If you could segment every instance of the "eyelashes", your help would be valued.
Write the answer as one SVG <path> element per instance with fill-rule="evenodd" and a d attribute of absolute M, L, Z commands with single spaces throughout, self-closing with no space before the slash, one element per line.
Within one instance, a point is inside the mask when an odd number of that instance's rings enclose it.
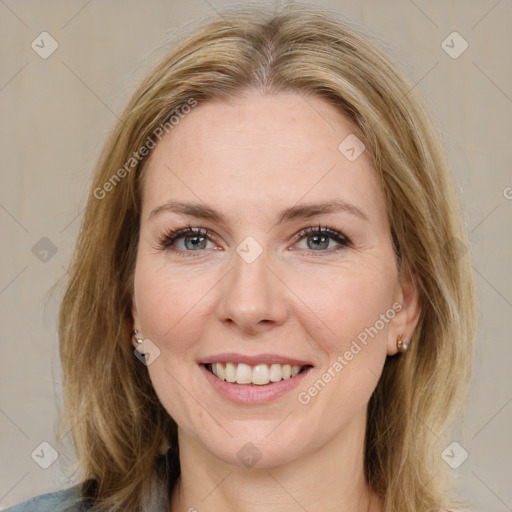
<path fill-rule="evenodd" d="M 350 239 L 340 231 L 330 227 L 318 225 L 317 227 L 309 227 L 302 230 L 293 237 L 295 243 L 312 236 L 313 239 L 325 241 L 330 239 L 335 241 L 339 246 L 325 250 L 315 250 L 305 249 L 306 254 L 316 256 L 322 254 L 320 253 L 329 254 L 352 246 L 352 243 Z"/>
<path fill-rule="evenodd" d="M 196 228 L 188 225 L 184 228 L 166 231 L 159 237 L 157 249 L 169 251 L 180 256 L 193 257 L 195 253 L 201 253 L 206 250 L 205 243 L 212 242 L 219 246 L 221 245 L 220 241 L 213 232 L 205 228 Z M 329 255 L 346 248 L 352 247 L 352 243 L 350 239 L 340 231 L 330 227 L 318 225 L 305 228 L 292 237 L 295 245 L 303 239 L 308 239 L 313 241 L 313 243 L 317 243 L 330 245 L 331 240 L 335 241 L 338 245 L 334 248 L 322 249 L 297 249 L 309 256 L 316 256 Z M 182 239 L 186 239 L 193 240 L 192 247 L 202 247 L 197 250 L 177 249 L 175 243 Z"/>
<path fill-rule="evenodd" d="M 158 248 L 162 250 L 169 249 L 173 245 L 175 241 L 181 238 L 189 237 L 200 238 L 205 238 L 218 244 L 219 243 L 216 237 L 208 230 L 204 228 L 194 228 L 189 225 L 185 228 L 176 230 L 172 230 L 165 233 L 160 238 L 158 244 Z M 196 252 L 194 251 L 187 251 L 190 252 Z M 174 247 L 173 250 L 177 250 Z"/>

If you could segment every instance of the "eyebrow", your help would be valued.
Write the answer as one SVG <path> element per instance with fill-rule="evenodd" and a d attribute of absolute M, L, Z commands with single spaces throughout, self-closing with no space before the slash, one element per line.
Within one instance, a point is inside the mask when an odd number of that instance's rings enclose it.
<path fill-rule="evenodd" d="M 354 205 L 341 200 L 335 200 L 317 203 L 309 203 L 298 205 L 282 210 L 276 217 L 275 224 L 298 219 L 303 219 L 325 214 L 331 214 L 339 212 L 345 212 L 359 217 L 364 220 L 369 221 L 368 217 L 364 212 Z M 148 219 L 159 213 L 167 211 L 193 216 L 197 218 L 210 220 L 222 224 L 227 224 L 227 219 L 224 214 L 207 206 L 197 203 L 170 200 L 166 203 L 157 207 L 151 211 Z"/>

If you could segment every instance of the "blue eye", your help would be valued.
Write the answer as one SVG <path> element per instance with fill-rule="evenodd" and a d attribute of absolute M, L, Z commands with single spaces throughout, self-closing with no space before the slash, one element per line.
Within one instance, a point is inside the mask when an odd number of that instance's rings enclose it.
<path fill-rule="evenodd" d="M 197 252 L 197 250 L 205 249 L 208 241 L 212 241 L 212 235 L 208 230 L 201 228 L 193 228 L 189 226 L 186 228 L 165 234 L 160 241 L 158 246 L 163 250 L 175 245 L 176 241 L 183 239 L 185 248 L 185 252 Z M 184 251 L 182 249 L 178 249 L 176 252 Z"/>
<path fill-rule="evenodd" d="M 208 230 L 203 228 L 195 228 L 188 226 L 185 228 L 168 232 L 161 237 L 159 241 L 158 248 L 162 250 L 169 250 L 181 256 L 193 256 L 193 253 L 199 253 L 206 249 L 208 242 L 213 242 L 217 247 L 220 244 L 214 234 Z M 308 255 L 316 256 L 324 254 L 330 254 L 341 249 L 352 246 L 351 240 L 337 230 L 327 227 L 317 226 L 319 227 L 310 227 L 301 231 L 293 237 L 294 241 L 298 242 L 305 238 L 308 244 L 308 248 L 302 250 Z M 175 244 L 183 239 L 183 248 L 178 248 Z M 329 247 L 331 241 L 335 241 L 338 245 L 335 247 Z"/>
<path fill-rule="evenodd" d="M 308 244 L 308 248 L 305 250 L 307 254 L 315 256 L 319 255 L 319 253 L 330 253 L 348 247 L 352 245 L 351 241 L 344 235 L 337 230 L 327 227 L 318 226 L 307 228 L 298 233 L 294 238 L 298 241 L 305 239 Z M 334 240 L 338 245 L 337 247 L 329 248 L 330 240 Z"/>

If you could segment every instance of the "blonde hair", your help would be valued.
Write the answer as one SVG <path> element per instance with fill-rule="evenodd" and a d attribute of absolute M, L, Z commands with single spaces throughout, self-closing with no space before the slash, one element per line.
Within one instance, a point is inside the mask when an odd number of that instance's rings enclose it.
<path fill-rule="evenodd" d="M 283 91 L 316 95 L 330 102 L 351 120 L 365 144 L 384 192 L 399 268 L 413 275 L 421 297 L 422 312 L 407 355 L 387 358 L 380 381 L 369 402 L 365 450 L 365 476 L 375 491 L 384 497 L 386 512 L 422 512 L 458 506 L 450 496 L 445 462 L 441 458 L 445 430 L 460 408 L 470 377 L 475 327 L 475 293 L 469 258 L 458 249 L 468 244 L 450 168 L 437 128 L 412 83 L 368 36 L 346 24 L 336 13 L 303 4 L 289 4 L 274 11 L 250 7 L 222 11 L 221 17 L 202 24 L 180 39 L 137 89 L 105 145 L 95 173 L 60 312 L 60 342 L 64 381 L 64 425 L 71 428 L 79 464 L 83 472 L 82 493 L 100 511 L 137 511 L 150 491 L 151 479 L 156 475 L 171 490 L 180 473 L 175 423 L 158 400 L 145 367 L 135 359 L 131 342 L 132 320 L 130 310 L 139 225 L 143 163 L 140 148 L 154 146 L 163 125 L 170 132 L 169 120 L 187 104 L 229 99 L 253 88 L 269 95 Z"/>

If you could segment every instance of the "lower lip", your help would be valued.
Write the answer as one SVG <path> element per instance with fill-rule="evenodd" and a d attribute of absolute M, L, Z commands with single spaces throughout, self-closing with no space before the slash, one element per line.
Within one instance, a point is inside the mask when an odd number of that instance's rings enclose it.
<path fill-rule="evenodd" d="M 265 385 L 243 384 L 230 383 L 220 379 L 207 369 L 204 364 L 199 364 L 200 368 L 207 380 L 217 392 L 226 398 L 236 403 L 245 404 L 261 404 L 270 402 L 279 398 L 297 387 L 303 381 L 313 368 L 310 367 L 293 377 L 276 382 L 271 382 Z"/>

